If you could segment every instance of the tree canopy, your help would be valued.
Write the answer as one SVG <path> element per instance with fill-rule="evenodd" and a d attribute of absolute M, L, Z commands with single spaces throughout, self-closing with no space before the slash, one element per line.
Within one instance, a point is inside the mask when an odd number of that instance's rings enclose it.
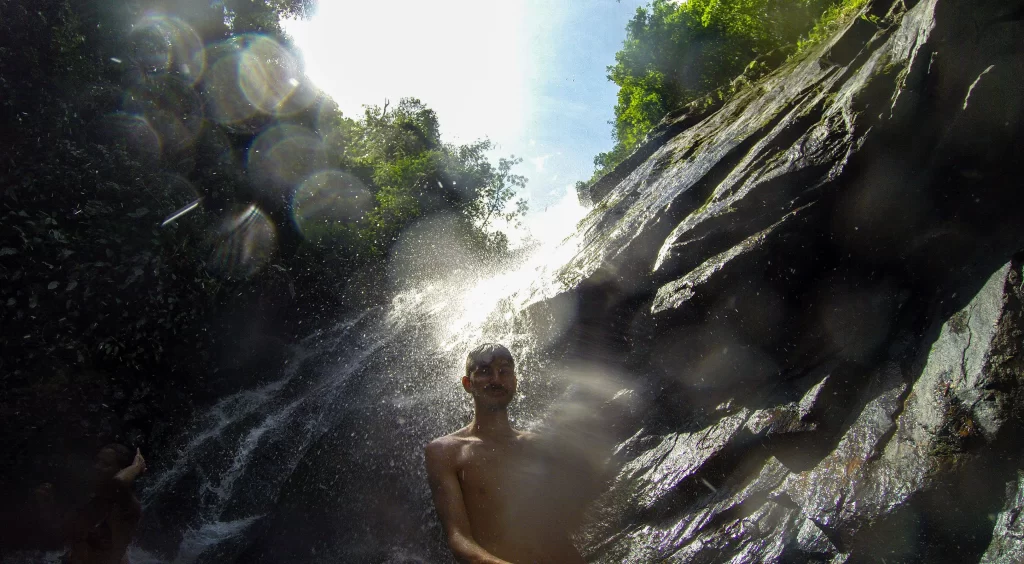
<path fill-rule="evenodd" d="M 487 139 L 461 145 L 442 142 L 437 114 L 417 99 L 404 97 L 394 107 L 387 101 L 383 106 L 367 105 L 361 118 L 356 120 L 343 116 L 334 108 L 329 108 L 330 118 L 321 120 L 319 133 L 328 143 L 338 166 L 355 174 L 373 194 L 376 204 L 356 221 L 337 223 L 333 226 L 333 240 L 351 246 L 354 253 L 373 258 L 383 256 L 405 226 L 422 215 L 440 211 L 453 211 L 472 228 L 478 250 L 483 253 L 500 253 L 507 249 L 507 237 L 494 227 L 497 218 L 512 224 L 526 212 L 526 205 L 523 199 L 514 200 L 518 189 L 525 187 L 526 179 L 511 170 L 521 159 L 501 157 L 496 168 L 490 161 L 488 154 L 494 146 Z"/>
<path fill-rule="evenodd" d="M 742 73 L 751 62 L 760 57 L 781 61 L 792 50 L 832 2 L 827 0 L 654 0 L 645 7 L 639 8 L 626 27 L 627 36 L 612 65 L 608 67 L 608 78 L 619 87 L 613 122 L 615 145 L 611 151 L 597 155 L 594 160 L 597 176 L 622 161 L 653 127 L 667 114 L 723 86 Z M 848 3 L 856 0 L 841 0 L 835 3 Z"/>

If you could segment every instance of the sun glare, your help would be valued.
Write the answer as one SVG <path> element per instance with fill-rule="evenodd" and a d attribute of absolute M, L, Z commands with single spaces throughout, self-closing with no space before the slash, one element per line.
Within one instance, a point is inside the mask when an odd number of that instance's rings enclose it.
<path fill-rule="evenodd" d="M 524 9 L 523 2 L 480 2 L 476 0 L 429 2 L 401 0 L 384 3 L 356 2 L 320 2 L 318 10 L 309 20 L 288 20 L 284 27 L 302 53 L 307 75 L 338 103 L 343 112 L 350 117 L 361 117 L 363 104 L 381 104 L 408 96 L 418 97 L 441 116 L 442 134 L 447 141 L 467 142 L 484 137 L 495 139 L 513 138 L 519 134 L 526 114 L 526 88 Z"/>

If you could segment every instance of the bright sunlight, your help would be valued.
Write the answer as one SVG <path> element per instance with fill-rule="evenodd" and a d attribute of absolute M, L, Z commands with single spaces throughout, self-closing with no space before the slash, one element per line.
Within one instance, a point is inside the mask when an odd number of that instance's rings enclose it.
<path fill-rule="evenodd" d="M 447 141 L 467 142 L 488 136 L 499 140 L 519 136 L 526 109 L 526 85 L 524 11 L 522 2 L 480 2 L 476 0 L 456 0 L 441 2 L 398 0 L 384 4 L 364 2 L 321 2 L 317 13 L 308 20 L 290 20 L 284 26 L 304 56 L 307 75 L 330 95 L 348 117 L 360 117 L 363 104 L 383 105 L 386 99 L 395 102 L 404 96 L 416 96 L 442 116 L 443 135 Z"/>

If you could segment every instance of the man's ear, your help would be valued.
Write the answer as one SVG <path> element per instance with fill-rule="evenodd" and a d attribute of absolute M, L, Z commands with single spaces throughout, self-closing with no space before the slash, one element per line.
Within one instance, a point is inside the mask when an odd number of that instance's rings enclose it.
<path fill-rule="evenodd" d="M 471 385 L 470 378 L 467 376 L 463 376 L 461 380 L 464 388 L 467 392 L 471 392 Z"/>

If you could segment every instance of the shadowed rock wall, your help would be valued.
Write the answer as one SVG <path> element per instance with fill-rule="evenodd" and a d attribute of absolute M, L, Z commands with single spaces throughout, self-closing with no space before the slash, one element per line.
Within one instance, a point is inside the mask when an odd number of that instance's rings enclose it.
<path fill-rule="evenodd" d="M 631 418 L 609 409 L 618 437 L 609 489 L 592 509 L 590 522 L 581 535 L 590 561 L 778 562 L 949 561 L 1016 562 L 1022 551 L 1019 525 L 1021 452 L 1024 310 L 1022 199 L 1015 160 L 1022 152 L 1024 51 L 1021 1 L 878 0 L 836 37 L 757 83 L 699 123 L 659 129 L 674 133 L 641 162 L 632 163 L 581 224 L 586 243 L 561 274 L 591 318 L 570 345 L 572 355 L 616 364 L 613 369 L 633 375 Z"/>

